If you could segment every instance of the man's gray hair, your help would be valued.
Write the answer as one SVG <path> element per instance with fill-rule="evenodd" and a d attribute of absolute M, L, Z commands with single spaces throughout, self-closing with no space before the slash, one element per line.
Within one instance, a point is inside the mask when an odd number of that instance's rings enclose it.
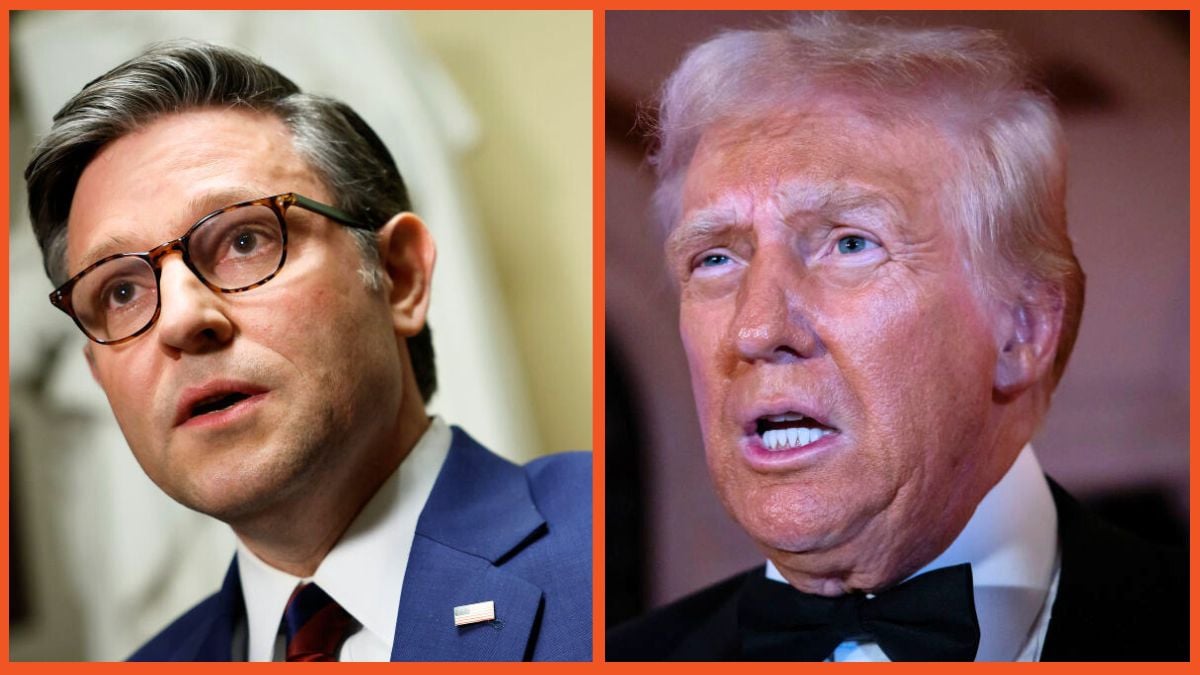
<path fill-rule="evenodd" d="M 38 144 L 25 172 L 31 217 L 48 276 L 57 287 L 68 279 L 66 256 L 68 215 L 81 173 L 104 145 L 150 124 L 163 115 L 201 108 L 242 108 L 277 115 L 290 130 L 297 150 L 327 186 L 337 206 L 361 222 L 380 228 L 395 214 L 412 209 L 405 184 L 386 146 L 364 120 L 347 105 L 329 97 L 304 93 L 287 77 L 258 60 L 236 50 L 192 41 L 173 41 L 156 45 L 89 83 L 55 115 L 52 129 Z M 437 388 L 431 332 L 427 324 L 420 333 L 407 339 L 414 374 L 423 398 L 427 403 Z M 350 228 L 363 254 L 362 271 L 367 284 L 377 289 L 383 281 L 377 233 Z"/>
<path fill-rule="evenodd" d="M 1061 377 L 1077 334 L 1083 306 L 1084 278 L 1067 232 L 1065 208 L 1065 141 L 1052 101 L 1032 80 L 1025 64 L 996 32 L 971 28 L 922 29 L 854 23 L 835 13 L 800 16 L 775 29 L 726 31 L 691 50 L 663 87 L 659 110 L 659 148 L 652 159 L 659 175 L 654 207 L 667 232 L 679 224 L 683 183 L 691 158 L 704 132 L 713 124 L 762 119 L 834 94 L 852 102 L 857 110 L 883 125 L 907 125 L 939 131 L 958 152 L 957 179 L 947 183 L 942 201 L 947 216 L 966 232 L 968 260 L 980 270 L 983 289 L 1010 297 L 1048 287 L 1061 300 L 1063 320 L 1053 372 L 1054 383 Z"/>

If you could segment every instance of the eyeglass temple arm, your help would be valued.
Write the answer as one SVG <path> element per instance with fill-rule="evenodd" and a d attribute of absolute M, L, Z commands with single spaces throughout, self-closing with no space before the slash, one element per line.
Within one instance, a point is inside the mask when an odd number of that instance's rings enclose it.
<path fill-rule="evenodd" d="M 341 223 L 344 225 L 358 229 L 371 230 L 377 229 L 355 219 L 347 213 L 336 208 L 310 199 L 301 195 L 293 193 L 296 204 L 301 207 L 325 216 Z"/>

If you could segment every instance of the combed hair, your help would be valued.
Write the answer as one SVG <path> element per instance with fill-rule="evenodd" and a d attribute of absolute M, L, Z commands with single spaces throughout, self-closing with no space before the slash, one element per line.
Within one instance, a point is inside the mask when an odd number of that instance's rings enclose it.
<path fill-rule="evenodd" d="M 211 44 L 183 40 L 161 43 L 90 82 L 55 115 L 51 131 L 38 143 L 25 172 L 30 213 L 47 274 L 57 287 L 68 279 L 66 256 L 69 211 L 80 175 L 104 145 L 146 126 L 164 115 L 202 108 L 240 108 L 277 115 L 290 130 L 296 149 L 327 186 L 337 206 L 361 222 L 381 228 L 394 214 L 412 210 L 406 186 L 389 151 L 373 130 L 348 105 L 328 97 L 306 93 L 281 73 L 245 53 Z M 413 369 L 423 400 L 429 401 L 437 387 L 431 331 L 428 324 L 418 334 L 406 339 Z M 376 232 L 350 229 L 363 255 L 362 272 L 367 284 L 378 290 L 383 276 Z"/>
<path fill-rule="evenodd" d="M 954 180 L 945 185 L 941 203 L 947 217 L 966 232 L 968 260 L 980 270 L 980 288 L 1009 297 L 1050 288 L 1062 301 L 1063 319 L 1053 372 L 1054 383 L 1061 377 L 1075 341 L 1082 313 L 1085 280 L 1068 235 L 1065 208 L 1066 142 L 1050 97 L 1033 82 L 1027 66 L 996 32 L 972 28 L 915 28 L 854 23 L 835 13 L 798 16 L 776 28 L 726 31 L 692 49 L 662 88 L 658 113 L 658 149 L 651 159 L 659 178 L 653 204 L 662 225 L 668 232 L 680 222 L 683 181 L 696 148 L 706 130 L 715 124 L 763 119 L 832 95 L 851 101 L 857 110 L 881 125 L 926 128 L 942 134 L 958 154 Z"/>

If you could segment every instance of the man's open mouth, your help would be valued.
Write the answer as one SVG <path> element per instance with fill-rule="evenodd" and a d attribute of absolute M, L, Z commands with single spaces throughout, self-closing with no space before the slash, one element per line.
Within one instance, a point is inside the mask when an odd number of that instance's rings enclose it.
<path fill-rule="evenodd" d="M 267 390 L 253 384 L 230 381 L 219 382 L 215 381 L 203 386 L 191 388 L 183 393 L 177 409 L 175 421 L 176 426 L 182 425 L 194 420 L 226 411 L 246 401 L 267 393 Z"/>
<path fill-rule="evenodd" d="M 219 394 L 202 400 L 196 403 L 191 409 L 188 416 L 189 419 L 211 413 L 226 409 L 250 397 L 250 393 L 238 392 L 228 392 L 223 394 Z"/>
<path fill-rule="evenodd" d="M 761 439 L 762 446 L 769 451 L 780 451 L 801 448 L 816 442 L 827 435 L 839 433 L 835 429 L 803 414 L 789 412 L 782 414 L 759 417 L 756 423 L 756 432 Z"/>

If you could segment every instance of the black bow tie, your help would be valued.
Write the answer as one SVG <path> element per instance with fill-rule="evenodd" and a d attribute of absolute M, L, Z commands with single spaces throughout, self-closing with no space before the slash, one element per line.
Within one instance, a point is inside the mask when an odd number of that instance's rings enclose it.
<path fill-rule="evenodd" d="M 787 584 L 768 579 L 764 574 L 752 574 L 743 591 L 738 607 L 742 657 L 750 661 L 820 661 L 830 656 L 836 646 L 847 639 L 864 638 L 875 641 L 892 661 L 973 661 L 977 652 L 980 634 L 974 605 L 971 565 L 962 564 L 928 572 L 870 597 L 861 593 L 830 597 L 805 594 Z"/>

